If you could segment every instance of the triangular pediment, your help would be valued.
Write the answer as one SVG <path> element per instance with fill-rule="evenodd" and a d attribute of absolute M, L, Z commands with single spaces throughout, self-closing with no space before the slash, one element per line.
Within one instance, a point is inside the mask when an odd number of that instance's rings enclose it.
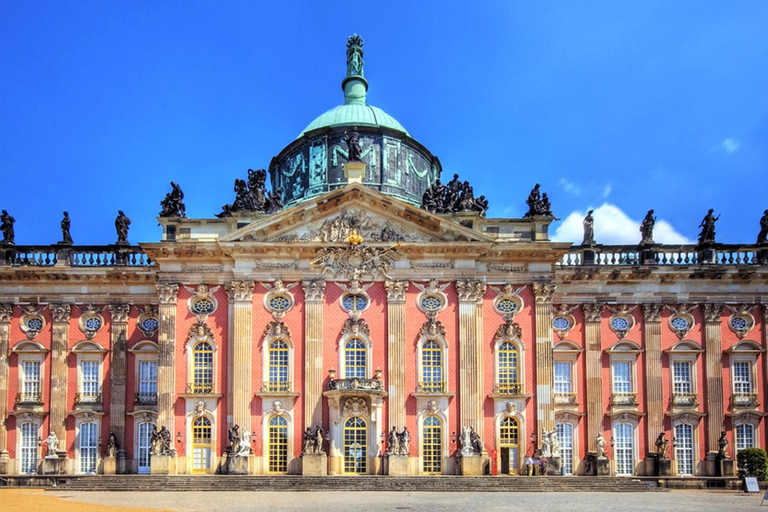
<path fill-rule="evenodd" d="M 353 229 L 368 242 L 415 242 L 492 241 L 486 235 L 359 184 L 351 184 L 270 216 L 260 218 L 220 239 L 221 242 L 295 242 L 318 243 L 344 243 Z"/>

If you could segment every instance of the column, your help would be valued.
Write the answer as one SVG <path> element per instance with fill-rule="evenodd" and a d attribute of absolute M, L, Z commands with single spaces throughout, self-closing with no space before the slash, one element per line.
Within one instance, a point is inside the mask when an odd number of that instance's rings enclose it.
<path fill-rule="evenodd" d="M 647 304 L 643 305 L 646 382 L 647 430 L 648 447 L 653 447 L 656 439 L 663 431 L 663 397 L 661 349 L 661 320 L 662 304 Z"/>
<path fill-rule="evenodd" d="M 306 426 L 322 425 L 322 397 L 323 383 L 325 376 L 323 370 L 323 308 L 325 281 L 317 280 L 313 281 L 304 281 L 302 285 L 305 297 L 305 388 L 304 401 L 305 407 L 304 422 Z"/>
<path fill-rule="evenodd" d="M 110 383 L 111 381 L 109 412 L 109 431 L 115 433 L 120 447 L 118 459 L 124 460 L 125 456 L 124 448 L 126 443 L 125 429 L 126 386 L 127 358 L 127 323 L 130 312 L 130 305 L 108 305 L 111 316 L 111 341 L 110 364 Z M 123 472 L 124 467 L 118 467 L 118 472 Z"/>
<path fill-rule="evenodd" d="M 455 281 L 459 304 L 459 362 L 460 410 L 459 415 L 460 427 L 473 427 L 478 434 L 482 437 L 483 429 L 483 405 L 484 399 L 482 377 L 481 356 L 478 350 L 479 345 L 478 340 L 482 338 L 482 332 L 478 330 L 478 302 L 482 301 L 486 288 L 486 284 L 479 281 Z"/>
<path fill-rule="evenodd" d="M 596 452 L 596 437 L 603 429 L 602 373 L 602 367 L 601 332 L 600 328 L 602 312 L 604 308 L 604 304 L 583 304 L 582 308 L 584 316 L 585 326 L 586 366 L 587 426 L 588 451 Z"/>
<path fill-rule="evenodd" d="M 10 324 L 13 312 L 13 307 L 9 304 L 0 304 L 0 474 L 5 474 L 8 470 L 9 455 L 7 449 L 7 431 L 5 421 L 7 414 L 8 390 L 8 360 L 10 337 Z"/>
<path fill-rule="evenodd" d="M 229 370 L 232 376 L 232 386 L 231 390 L 233 423 L 239 425 L 241 429 L 250 431 L 252 391 L 251 385 L 252 365 L 252 313 L 253 309 L 252 296 L 254 285 L 253 281 L 232 281 L 228 287 L 229 300 L 233 303 L 233 344 L 232 357 L 229 362 Z"/>
<path fill-rule="evenodd" d="M 555 428 L 553 400 L 552 393 L 554 388 L 553 379 L 552 299 L 556 286 L 548 283 L 534 283 L 533 288 L 535 304 L 536 356 L 536 388 L 537 418 L 537 429 L 551 431 Z"/>
<path fill-rule="evenodd" d="M 175 397 L 175 365 L 176 327 L 176 306 L 179 287 L 177 284 L 157 284 L 156 288 L 159 296 L 159 317 L 160 323 L 158 333 L 158 428 L 164 426 L 172 432 L 176 429 L 174 423 L 175 417 L 174 407 Z"/>
<path fill-rule="evenodd" d="M 407 398 L 405 382 L 406 324 L 406 292 L 409 285 L 409 281 L 386 281 L 385 286 L 387 291 L 388 335 L 388 344 L 387 348 L 388 358 L 388 417 L 390 426 L 396 426 L 399 432 L 405 425 L 405 403 Z"/>
<path fill-rule="evenodd" d="M 715 452 L 719 450 L 718 442 L 720 433 L 724 428 L 724 402 L 722 368 L 721 314 L 722 304 L 702 304 L 705 327 L 704 333 L 706 346 L 705 359 L 706 364 L 707 410 L 707 424 L 708 428 L 707 439 L 707 452 Z"/>
<path fill-rule="evenodd" d="M 69 323 L 71 314 L 71 306 L 67 304 L 50 304 L 52 315 L 51 373 L 50 410 L 50 428 L 56 435 L 60 442 L 61 451 L 67 449 L 65 421 L 67 414 L 67 379 L 68 367 L 67 363 Z"/>

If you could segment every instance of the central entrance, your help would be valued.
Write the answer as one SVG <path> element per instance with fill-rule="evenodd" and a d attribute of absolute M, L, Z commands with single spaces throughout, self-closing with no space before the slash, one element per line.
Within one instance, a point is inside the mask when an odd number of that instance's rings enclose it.
<path fill-rule="evenodd" d="M 500 426 L 500 439 L 501 471 L 502 474 L 519 474 L 519 426 L 517 420 L 511 417 L 506 417 L 502 419 Z"/>
<path fill-rule="evenodd" d="M 192 428 L 193 438 L 193 473 L 209 473 L 211 465 L 210 461 L 211 451 L 211 421 L 207 418 L 203 416 L 194 419 Z"/>
<path fill-rule="evenodd" d="M 349 417 L 344 424 L 343 440 L 344 454 L 344 474 L 367 474 L 367 425 L 364 419 L 357 417 Z"/>

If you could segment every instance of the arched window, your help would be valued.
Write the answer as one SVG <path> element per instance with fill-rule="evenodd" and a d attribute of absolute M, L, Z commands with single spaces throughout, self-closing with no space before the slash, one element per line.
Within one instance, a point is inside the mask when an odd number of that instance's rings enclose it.
<path fill-rule="evenodd" d="M 519 425 L 517 420 L 512 417 L 506 417 L 501 420 L 499 433 L 502 467 L 502 474 L 517 474 L 519 471 Z"/>
<path fill-rule="evenodd" d="M 356 338 L 350 338 L 345 344 L 344 354 L 345 368 L 345 379 L 358 378 L 362 379 L 366 378 L 367 366 L 367 351 L 365 343 L 362 339 Z"/>
<path fill-rule="evenodd" d="M 694 474 L 693 455 L 693 427 L 689 424 L 679 424 L 675 426 L 675 456 L 677 460 L 678 472 L 680 476 Z"/>
<path fill-rule="evenodd" d="M 365 420 L 359 417 L 350 417 L 344 424 L 343 440 L 344 452 L 344 473 L 353 474 L 367 474 L 367 426 Z"/>
<path fill-rule="evenodd" d="M 423 438 L 422 447 L 423 469 L 424 474 L 442 474 L 442 422 L 438 416 L 426 416 L 423 422 Z"/>
<path fill-rule="evenodd" d="M 210 343 L 206 341 L 202 341 L 195 345 L 193 351 L 193 374 L 192 393 L 213 393 L 213 348 Z"/>
<path fill-rule="evenodd" d="M 268 350 L 268 381 L 264 387 L 264 392 L 286 392 L 290 391 L 289 363 L 289 347 L 285 340 L 277 339 L 270 342 Z"/>
<path fill-rule="evenodd" d="M 286 473 L 288 462 L 288 423 L 286 419 L 281 416 L 275 416 L 269 420 L 269 463 L 268 467 L 270 473 Z"/>
<path fill-rule="evenodd" d="M 194 419 L 192 426 L 193 444 L 193 473 L 206 473 L 210 472 L 211 445 L 212 429 L 211 421 L 206 416 L 201 416 Z"/>
<path fill-rule="evenodd" d="M 522 392 L 522 384 L 519 378 L 519 352 L 516 344 L 510 341 L 504 341 L 498 347 L 498 354 L 497 358 L 498 372 L 497 392 L 503 394 L 517 394 Z"/>
<path fill-rule="evenodd" d="M 422 377 L 419 386 L 419 391 L 424 392 L 445 392 L 445 382 L 443 372 L 443 349 L 440 343 L 435 340 L 427 340 L 422 345 Z"/>
<path fill-rule="evenodd" d="M 563 474 L 568 475 L 572 475 L 574 470 L 573 466 L 574 446 L 573 424 L 569 423 L 556 423 L 556 434 L 561 453 L 561 461 Z"/>
<path fill-rule="evenodd" d="M 36 471 L 38 448 L 37 442 L 38 438 L 38 424 L 30 422 L 25 422 L 20 425 L 20 432 L 21 436 L 20 443 L 20 456 L 21 462 L 20 473 L 25 474 L 34 474 Z"/>
<path fill-rule="evenodd" d="M 97 445 L 98 427 L 96 423 L 92 422 L 80 423 L 79 440 L 80 473 L 87 474 L 95 473 L 97 468 Z"/>
<path fill-rule="evenodd" d="M 619 423 L 615 425 L 615 441 L 616 474 L 623 476 L 630 476 L 634 474 L 634 428 L 632 424 L 626 423 Z"/>

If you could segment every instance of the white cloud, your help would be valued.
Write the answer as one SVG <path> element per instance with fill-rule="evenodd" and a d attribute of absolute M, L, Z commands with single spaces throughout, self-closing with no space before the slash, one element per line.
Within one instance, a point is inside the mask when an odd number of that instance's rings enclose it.
<path fill-rule="evenodd" d="M 618 207 L 608 203 L 604 203 L 593 211 L 594 222 L 595 240 L 598 244 L 613 245 L 634 245 L 639 243 L 640 239 L 639 225 L 641 221 L 631 219 Z M 581 243 L 583 239 L 583 220 L 587 212 L 572 211 L 557 228 L 553 236 L 554 241 Z M 654 239 L 655 243 L 680 244 L 694 243 L 675 230 L 669 222 L 662 220 L 657 220 L 654 231 Z"/>
<path fill-rule="evenodd" d="M 740 143 L 737 139 L 733 138 L 725 138 L 721 143 L 713 147 L 710 151 L 717 151 L 721 150 L 726 152 L 730 154 L 736 152 L 740 147 Z"/>
<path fill-rule="evenodd" d="M 566 178 L 562 176 L 559 181 L 559 185 L 563 188 L 563 190 L 569 193 L 574 196 L 579 196 L 581 193 L 581 188 L 577 185 Z"/>
<path fill-rule="evenodd" d="M 602 197 L 605 198 L 611 193 L 612 189 L 612 188 L 610 184 L 606 184 L 603 189 L 603 192 Z"/>

